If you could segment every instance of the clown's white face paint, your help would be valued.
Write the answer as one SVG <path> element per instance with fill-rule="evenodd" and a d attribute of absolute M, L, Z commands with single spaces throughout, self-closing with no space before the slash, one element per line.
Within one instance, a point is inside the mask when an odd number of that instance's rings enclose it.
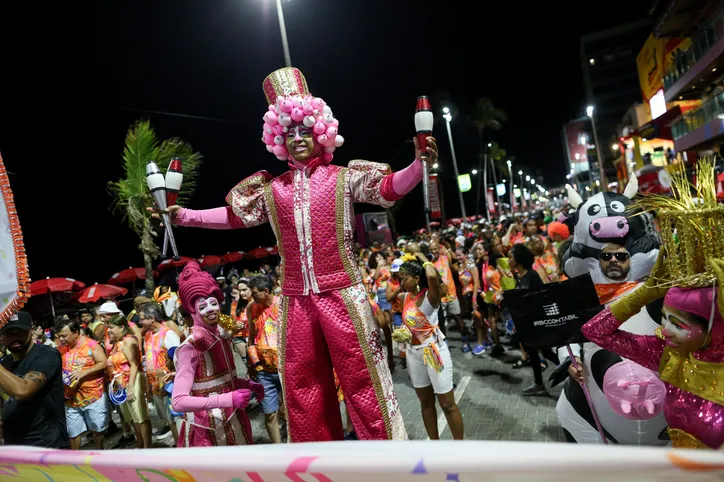
<path fill-rule="evenodd" d="M 304 125 L 298 124 L 289 127 L 286 139 L 286 146 L 293 159 L 298 162 L 305 164 L 313 158 L 318 152 L 317 146 L 314 140 L 314 134 L 312 128 L 305 127 Z"/>
<path fill-rule="evenodd" d="M 197 300 L 195 304 L 196 312 L 205 324 L 210 325 L 216 325 L 218 322 L 220 311 L 220 307 L 218 301 L 215 297 L 210 297 L 208 298 L 201 298 Z"/>
<path fill-rule="evenodd" d="M 662 335 L 665 337 L 667 345 L 677 352 L 683 353 L 687 353 L 695 351 L 701 348 L 705 343 L 707 336 L 707 328 L 701 325 L 700 321 L 689 313 L 679 310 L 668 305 L 664 305 L 662 320 Z"/>

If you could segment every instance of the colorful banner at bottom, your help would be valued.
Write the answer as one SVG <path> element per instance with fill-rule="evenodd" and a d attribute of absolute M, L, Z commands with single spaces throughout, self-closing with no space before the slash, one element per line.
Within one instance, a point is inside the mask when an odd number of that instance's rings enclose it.
<path fill-rule="evenodd" d="M 14 446 L 0 447 L 0 481 L 17 482 L 23 481 L 68 482 L 72 481 L 105 482 L 117 481 L 170 482 L 222 481 L 231 482 L 352 482 L 393 481 L 397 482 L 458 481 L 502 481 L 509 482 L 554 481 L 676 482 L 698 482 L 721 481 L 724 476 L 724 452 L 656 449 L 639 447 L 520 442 L 495 442 L 415 441 L 411 442 L 352 442 L 224 447 L 94 451 L 63 451 Z"/>

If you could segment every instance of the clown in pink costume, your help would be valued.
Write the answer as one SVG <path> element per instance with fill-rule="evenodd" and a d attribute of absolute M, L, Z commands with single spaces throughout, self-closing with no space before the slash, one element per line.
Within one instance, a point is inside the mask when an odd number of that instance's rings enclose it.
<path fill-rule="evenodd" d="M 406 434 L 378 329 L 367 298 L 353 250 L 354 215 L 353 202 L 369 203 L 388 208 L 413 188 L 422 178 L 423 160 L 433 164 L 437 158 L 436 142 L 431 137 L 425 154 L 416 149 L 416 161 L 401 171 L 392 174 L 388 165 L 360 160 L 351 161 L 346 168 L 331 164 L 334 150 L 345 142 L 338 132 L 339 123 L 324 100 L 311 95 L 301 71 L 285 67 L 270 74 L 262 85 L 270 107 L 264 116 L 263 139 L 268 151 L 289 165 L 290 170 L 275 179 L 264 170 L 248 177 L 231 190 L 226 199 L 229 206 L 201 211 L 172 207 L 169 211 L 176 225 L 220 229 L 247 228 L 269 222 L 275 234 L 281 260 L 283 303 L 280 321 L 279 362 L 288 422 L 288 439 L 293 442 L 341 440 L 344 432 L 339 411 L 333 373 L 333 366 L 343 387 L 352 421 L 360 439 L 406 439 Z"/>
<path fill-rule="evenodd" d="M 179 346 L 174 355 L 176 370 L 172 399 L 172 409 L 177 412 L 184 412 L 178 443 L 179 447 L 219 446 L 252 444 L 251 426 L 245 409 L 250 400 L 252 392 L 256 392 L 258 398 L 263 398 L 263 388 L 257 382 L 237 378 L 232 346 L 218 322 L 220 317 L 220 301 L 223 295 L 218 285 L 211 275 L 203 271 L 194 260 L 186 265 L 179 278 L 179 292 L 183 306 L 192 316 L 194 323 L 190 336 Z"/>
<path fill-rule="evenodd" d="M 721 315 L 724 310 L 724 294 L 721 289 L 724 278 L 724 260 L 710 259 L 719 280 L 719 288 L 711 287 L 687 289 L 675 287 L 667 290 L 656 287 L 654 281 L 648 281 L 643 287 L 611 305 L 583 326 L 582 332 L 591 341 L 658 373 L 666 388 L 663 411 L 669 426 L 669 432 L 674 448 L 718 448 L 724 445 L 724 320 Z M 620 324 L 650 301 L 661 297 L 665 293 L 661 336 L 637 335 L 619 330 Z"/>

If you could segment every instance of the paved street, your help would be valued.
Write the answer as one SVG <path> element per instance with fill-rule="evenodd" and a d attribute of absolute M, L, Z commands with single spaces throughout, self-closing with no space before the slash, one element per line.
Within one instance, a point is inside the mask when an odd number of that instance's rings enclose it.
<path fill-rule="evenodd" d="M 529 366 L 515 371 L 510 365 L 519 357 L 519 351 L 510 351 L 498 359 L 487 357 L 475 357 L 471 353 L 463 354 L 460 349 L 459 332 L 448 332 L 448 342 L 453 358 L 457 400 L 463 415 L 465 427 L 465 438 L 477 440 L 564 441 L 554 408 L 561 390 L 558 386 L 549 397 L 523 397 L 519 394 L 522 387 L 532 383 L 533 375 Z M 420 414 L 419 402 L 410 384 L 407 372 L 398 366 L 393 376 L 398 397 L 402 406 L 409 439 L 423 439 L 427 437 Z M 445 430 L 441 432 L 441 439 L 451 439 L 451 434 L 445 424 Z M 545 380 L 554 367 L 550 366 L 544 374 Z"/>
<path fill-rule="evenodd" d="M 511 369 L 511 363 L 519 357 L 519 351 L 510 351 L 498 359 L 487 357 L 475 357 L 471 353 L 463 354 L 460 349 L 460 338 L 458 332 L 448 332 L 448 340 L 454 363 L 454 380 L 456 384 L 456 397 L 464 418 L 466 438 L 476 440 L 501 440 L 565 442 L 562 431 L 559 427 L 555 407 L 560 391 L 560 386 L 552 391 L 552 395 L 545 397 L 520 397 L 521 388 L 533 382 L 532 370 L 528 366 L 518 370 Z M 410 384 L 407 371 L 402 368 L 397 360 L 397 368 L 393 376 L 409 439 L 423 439 L 427 437 L 422 422 L 418 400 Z M 255 443 L 269 443 L 261 412 L 258 406 L 249 409 Z M 441 432 L 441 438 L 450 440 L 451 434 L 441 415 L 440 420 L 444 428 Z M 157 447 L 172 446 L 171 436 L 154 442 Z M 119 439 L 120 434 L 107 438 L 106 446 L 111 447 Z M 550 366 L 544 374 L 545 380 L 554 367 Z M 152 419 L 155 427 L 158 419 L 152 410 Z M 90 449 L 92 444 L 83 447 Z"/>

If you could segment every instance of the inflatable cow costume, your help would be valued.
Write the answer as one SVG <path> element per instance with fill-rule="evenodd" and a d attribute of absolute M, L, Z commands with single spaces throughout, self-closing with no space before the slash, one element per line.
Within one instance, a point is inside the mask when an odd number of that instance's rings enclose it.
<path fill-rule="evenodd" d="M 640 287 L 639 281 L 648 276 L 657 258 L 660 244 L 649 215 L 632 215 L 626 212 L 638 190 L 636 178 L 632 177 L 623 194 L 611 192 L 601 192 L 585 200 L 571 187 L 567 186 L 569 202 L 575 210 L 573 243 L 567 252 L 562 254 L 565 272 L 570 277 L 590 273 L 602 301 L 607 304 Z M 655 373 L 589 342 L 575 347 L 588 375 L 585 380 L 608 443 L 635 445 L 667 445 L 666 424 L 662 414 L 663 386 Z M 558 416 L 568 441 L 576 443 L 602 443 L 582 388 L 575 380 L 568 377 L 557 405 Z M 637 334 L 645 335 L 654 334 L 660 318 L 661 307 L 650 306 L 643 309 L 623 325 L 622 329 Z M 623 276 L 611 280 L 601 267 L 602 253 L 612 250 L 627 253 L 628 266 Z M 568 357 L 566 350 L 559 354 L 561 359 Z"/>

